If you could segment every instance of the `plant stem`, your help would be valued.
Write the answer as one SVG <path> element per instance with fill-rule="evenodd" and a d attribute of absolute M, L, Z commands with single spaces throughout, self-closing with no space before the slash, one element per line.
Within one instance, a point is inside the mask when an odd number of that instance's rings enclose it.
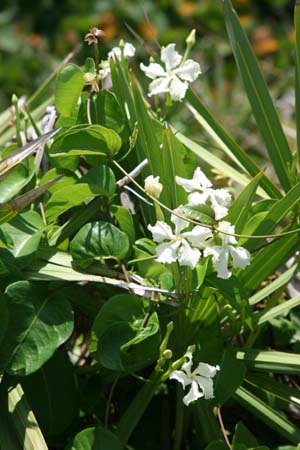
<path fill-rule="evenodd" d="M 174 443 L 173 450 L 180 450 L 182 441 L 183 431 L 184 408 L 184 405 L 182 400 L 183 392 L 182 388 L 180 384 L 177 384 L 176 389 L 176 415 L 175 426 Z"/>
<path fill-rule="evenodd" d="M 222 418 L 221 413 L 221 412 L 220 408 L 217 408 L 217 414 L 221 430 L 224 437 L 224 439 L 230 450 L 232 450 L 232 447 L 227 436 L 227 435 Z"/>

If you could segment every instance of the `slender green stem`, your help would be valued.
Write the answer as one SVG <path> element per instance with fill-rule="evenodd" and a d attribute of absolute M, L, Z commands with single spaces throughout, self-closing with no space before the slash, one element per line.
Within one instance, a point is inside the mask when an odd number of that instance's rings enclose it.
<path fill-rule="evenodd" d="M 110 408 L 112 397 L 116 386 L 119 379 L 120 375 L 118 374 L 115 379 L 111 387 L 107 401 L 106 405 L 105 414 L 105 428 L 108 428 L 108 423 Z"/>

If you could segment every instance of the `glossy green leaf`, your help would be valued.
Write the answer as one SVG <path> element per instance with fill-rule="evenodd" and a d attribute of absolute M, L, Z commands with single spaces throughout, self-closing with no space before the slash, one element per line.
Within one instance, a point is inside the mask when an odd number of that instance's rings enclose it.
<path fill-rule="evenodd" d="M 47 221 L 52 222 L 56 220 L 58 216 L 62 214 L 69 209 L 79 205 L 88 200 L 96 196 L 104 196 L 108 198 L 112 197 L 115 191 L 116 184 L 114 175 L 111 169 L 106 166 L 99 166 L 91 169 L 80 179 L 78 183 L 65 186 L 53 193 L 47 203 L 45 209 Z"/>
<path fill-rule="evenodd" d="M 159 342 L 160 338 L 158 318 L 156 312 L 152 313 L 145 323 L 146 310 L 143 304 L 143 300 L 132 295 L 121 294 L 113 297 L 103 305 L 93 324 L 93 330 L 98 340 L 97 349 L 94 356 L 104 367 L 114 370 L 121 370 L 135 371 L 152 363 L 158 355 Z"/>
<path fill-rule="evenodd" d="M 205 450 L 228 450 L 228 446 L 224 440 L 218 440 L 211 442 L 207 447 L 206 445 Z"/>
<path fill-rule="evenodd" d="M 70 362 L 66 353 L 61 351 L 57 351 L 52 358 L 43 365 L 38 371 L 22 379 L 22 386 L 33 410 L 40 426 L 45 436 L 54 436 L 63 433 L 67 427 L 71 424 L 78 414 L 79 395 L 76 382 L 74 366 Z"/>
<path fill-rule="evenodd" d="M 73 312 L 69 303 L 59 291 L 49 291 L 47 285 L 40 283 L 33 283 L 26 281 L 18 281 L 8 286 L 5 292 L 5 295 L 9 312 L 9 321 L 6 333 L 3 339 L 0 351 L 0 366 L 6 370 L 9 374 L 23 376 L 32 373 L 40 368 L 53 354 L 57 347 L 68 339 L 73 329 Z"/>
<path fill-rule="evenodd" d="M 240 422 L 236 425 L 232 443 L 233 447 L 234 446 L 238 444 L 245 444 L 247 449 L 250 448 L 255 448 L 258 444 L 258 443 L 255 437 L 242 422 Z"/>
<path fill-rule="evenodd" d="M 57 111 L 61 114 L 60 123 L 66 125 L 66 124 L 71 125 L 75 123 L 78 109 L 78 99 L 83 88 L 84 84 L 84 79 L 82 70 L 74 64 L 66 64 L 59 73 L 56 80 L 55 99 L 55 104 Z"/>
<path fill-rule="evenodd" d="M 28 163 L 28 167 L 24 164 L 20 164 L 16 167 L 7 175 L 5 179 L 0 181 L 0 194 L 1 202 L 4 203 L 9 201 L 23 189 L 29 182 L 33 176 L 35 172 L 34 160 L 29 158 Z"/>
<path fill-rule="evenodd" d="M 72 444 L 68 448 L 68 450 L 122 450 L 123 447 L 118 439 L 115 434 L 108 430 L 102 427 L 98 427 L 96 428 L 87 428 L 82 431 L 76 435 Z"/>
<path fill-rule="evenodd" d="M 278 316 L 282 317 L 286 315 L 290 310 L 300 305 L 300 295 L 299 295 L 291 299 L 287 300 L 286 300 L 282 303 L 269 309 L 268 309 L 260 314 L 259 315 L 256 319 L 257 321 L 257 325 L 262 325 L 262 324 L 267 322 Z"/>
<path fill-rule="evenodd" d="M 16 257 L 22 257 L 31 254 L 37 250 L 45 225 L 42 219 L 38 213 L 34 211 L 27 211 L 20 214 L 9 222 L 2 225 L 1 227 L 5 232 L 9 234 L 13 242 L 12 254 Z"/>
<path fill-rule="evenodd" d="M 278 412 L 253 394 L 248 391 L 244 388 L 240 387 L 237 391 L 235 395 L 236 400 L 253 414 L 261 419 L 265 424 L 269 426 L 277 433 L 292 443 L 298 444 L 300 437 L 300 432 L 297 426 L 296 426 L 278 413 Z"/>
<path fill-rule="evenodd" d="M 60 133 L 53 143 L 50 149 L 51 156 L 69 155 L 67 156 L 95 155 L 112 156 L 117 154 L 121 147 L 122 143 L 121 139 L 117 133 L 113 130 L 100 125 L 78 125 L 70 128 L 66 131 Z"/>
<path fill-rule="evenodd" d="M 129 241 L 127 235 L 112 224 L 105 222 L 95 222 L 87 224 L 80 229 L 71 242 L 70 249 L 73 260 L 82 267 L 86 267 L 95 260 L 102 260 L 106 258 L 113 258 L 120 261 L 126 257 L 129 251 Z"/>
<path fill-rule="evenodd" d="M 92 100 L 91 114 L 92 116 L 92 122 L 112 129 L 119 133 L 123 128 L 125 123 L 124 116 L 118 101 L 114 93 L 113 93 L 105 89 L 93 95 Z"/>
<path fill-rule="evenodd" d="M 268 153 L 280 182 L 283 188 L 286 192 L 290 189 L 291 185 L 289 178 L 289 170 L 292 163 L 292 155 L 289 147 L 276 111 L 274 107 L 267 87 L 251 46 L 234 10 L 230 0 L 224 0 L 223 5 L 226 25 L 231 45 L 245 88 L 258 127 L 264 140 Z"/>
<path fill-rule="evenodd" d="M 127 208 L 117 205 L 112 205 L 111 207 L 111 211 L 117 222 L 121 230 L 127 234 L 125 235 L 127 235 L 131 245 L 135 242 L 135 228 L 132 214 L 130 212 Z"/>

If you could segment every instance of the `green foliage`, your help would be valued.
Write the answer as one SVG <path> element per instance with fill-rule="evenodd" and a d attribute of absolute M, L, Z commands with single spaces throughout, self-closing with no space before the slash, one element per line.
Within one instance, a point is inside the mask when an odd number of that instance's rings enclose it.
<path fill-rule="evenodd" d="M 244 89 L 239 95 L 248 97 L 247 122 L 253 133 L 252 113 L 263 142 L 257 144 L 258 151 L 265 145 L 269 162 L 230 133 L 224 108 L 217 114 L 204 104 L 206 74 L 201 75 L 201 95 L 187 86 L 198 66 L 189 59 L 191 34 L 182 61 L 176 53 L 166 69 L 172 46 L 164 48 L 162 67 L 158 55 L 152 51 L 150 99 L 143 89 L 146 81 L 131 62 L 125 42 L 120 43 L 120 56 L 115 52 L 105 67 L 104 46 L 93 45 L 96 54 L 81 66 L 67 60 L 23 106 L 14 96 L 10 114 L 0 115 L 1 148 L 0 177 L 0 280 L 2 291 L 0 298 L 0 449 L 82 450 L 105 449 L 193 449 L 224 450 L 230 444 L 233 450 L 284 448 L 299 444 L 300 434 L 294 419 L 300 400 L 296 389 L 299 372 L 299 294 L 298 290 L 299 210 L 299 120 L 296 124 L 297 150 L 280 119 L 247 36 L 229 0 L 223 0 L 223 12 L 230 43 Z M 299 90 L 299 45 L 296 41 L 296 97 Z M 186 91 L 186 97 L 175 105 L 174 93 Z M 299 9 L 295 8 L 296 37 L 299 33 Z M 222 5 L 214 6 L 213 12 L 221 21 Z M 44 115 L 45 107 L 54 101 L 56 110 Z M 101 38 L 96 28 L 90 30 L 89 37 L 97 40 Z M 199 16 L 209 17 L 201 1 Z M 31 126 L 39 137 L 30 141 Z M 47 89 L 54 82 L 54 99 Z M 226 43 L 225 56 L 229 60 L 231 51 Z M 214 109 L 221 107 L 217 97 L 216 92 Z M 213 90 L 223 89 L 217 80 Z M 110 78 L 104 76 L 104 68 L 110 71 Z M 236 129 L 242 125 L 236 116 Z M 299 98 L 295 115 L 299 117 Z"/>

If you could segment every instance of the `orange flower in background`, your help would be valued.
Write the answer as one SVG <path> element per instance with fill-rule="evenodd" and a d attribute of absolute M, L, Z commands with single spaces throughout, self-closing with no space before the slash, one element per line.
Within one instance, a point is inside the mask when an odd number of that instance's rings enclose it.
<path fill-rule="evenodd" d="M 243 15 L 242 15 L 239 17 L 241 25 L 246 28 L 250 26 L 253 21 L 253 17 L 250 15 L 245 15 L 247 14 Z"/>
<path fill-rule="evenodd" d="M 104 32 L 103 41 L 107 41 L 111 40 L 117 36 L 118 32 L 118 24 L 116 16 L 110 11 L 105 11 L 100 15 L 99 20 L 99 25 Z"/>
<path fill-rule="evenodd" d="M 145 20 L 139 23 L 139 28 L 141 33 L 146 40 L 152 40 L 157 38 L 158 36 L 158 30 L 156 26 L 151 23 L 147 20 Z"/>
<path fill-rule="evenodd" d="M 191 1 L 186 1 L 176 5 L 176 7 L 178 14 L 184 17 L 193 15 L 195 13 L 196 7 L 196 3 L 195 3 Z"/>
<path fill-rule="evenodd" d="M 256 54 L 261 55 L 277 52 L 279 48 L 279 42 L 274 36 L 271 29 L 267 26 L 259 26 L 253 30 L 251 37 L 253 47 Z"/>
<path fill-rule="evenodd" d="M 29 41 L 31 46 L 36 49 L 40 50 L 42 47 L 42 39 L 40 34 L 36 33 L 31 33 L 29 36 Z"/>

